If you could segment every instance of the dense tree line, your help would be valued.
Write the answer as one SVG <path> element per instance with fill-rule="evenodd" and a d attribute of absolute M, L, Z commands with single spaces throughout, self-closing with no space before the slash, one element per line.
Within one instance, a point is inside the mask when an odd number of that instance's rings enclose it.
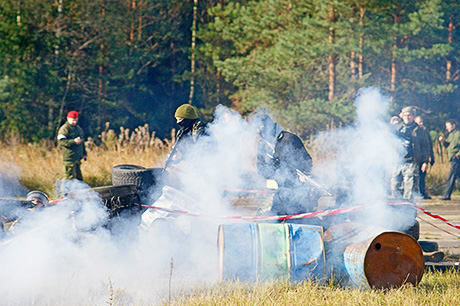
<path fill-rule="evenodd" d="M 17 132 L 26 140 L 53 139 L 57 128 L 68 110 L 74 109 L 82 113 L 82 124 L 90 136 L 99 133 L 108 120 L 114 129 L 121 126 L 132 128 L 146 123 L 161 136 L 165 136 L 174 125 L 172 114 L 178 105 L 189 102 L 197 106 L 208 120 L 217 104 L 229 105 L 246 115 L 262 104 L 269 108 L 283 125 L 304 136 L 328 126 L 345 125 L 353 121 L 353 99 L 360 87 L 378 86 L 390 98 L 394 115 L 404 105 L 416 105 L 425 116 L 426 125 L 441 129 L 446 118 L 460 119 L 459 84 L 460 70 L 459 45 L 460 1 L 425 0 L 421 1 L 345 0 L 271 0 L 245 1 L 213 0 L 52 0 L 0 0 L 0 55 L 2 59 L 0 74 L 0 130 L 4 137 Z"/>

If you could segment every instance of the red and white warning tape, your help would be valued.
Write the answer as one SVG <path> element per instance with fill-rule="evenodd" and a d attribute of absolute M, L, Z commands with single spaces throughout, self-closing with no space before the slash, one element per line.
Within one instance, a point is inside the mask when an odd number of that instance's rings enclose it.
<path fill-rule="evenodd" d="M 246 216 L 222 216 L 210 214 L 196 213 L 180 210 L 169 209 L 157 206 L 141 205 L 142 207 L 160 210 L 171 213 L 175 213 L 186 214 L 191 216 L 216 218 L 225 219 L 236 219 L 249 221 L 258 220 L 278 220 L 297 219 L 317 217 L 320 218 L 327 216 L 347 213 L 372 207 L 373 206 L 367 205 L 355 206 L 321 211 L 308 213 L 297 214 L 277 216 L 256 216 L 252 217 Z M 450 221 L 439 215 L 433 213 L 415 204 L 408 202 L 390 202 L 385 205 L 408 205 L 421 212 L 450 226 L 460 230 L 460 226 Z M 49 202 L 51 205 L 61 201 L 67 200 L 67 198 L 61 198 Z M 247 192 L 257 192 L 253 190 L 244 190 Z M 237 191 L 228 189 L 228 191 Z"/>
<path fill-rule="evenodd" d="M 439 215 L 433 213 L 427 210 L 412 203 L 407 202 L 403 202 L 401 203 L 387 203 L 390 205 L 395 205 L 406 204 L 411 206 L 429 216 L 435 219 L 441 220 L 444 223 L 450 226 L 460 230 L 460 226 L 453 223 L 449 221 L 443 217 Z"/>
<path fill-rule="evenodd" d="M 234 219 L 251 221 L 256 220 L 279 220 L 296 219 L 317 217 L 320 218 L 327 216 L 342 214 L 364 209 L 372 207 L 373 206 L 366 205 L 347 207 L 321 211 L 315 212 L 298 214 L 277 216 L 257 216 L 253 217 L 245 216 L 223 216 L 210 214 L 198 213 L 194 213 L 186 211 L 181 210 L 169 209 L 161 207 L 145 205 L 142 205 L 142 207 L 160 210 L 171 213 L 175 213 L 186 214 L 191 216 L 202 217 L 206 217 L 226 219 Z M 408 205 L 421 212 L 435 219 L 440 220 L 450 226 L 460 230 L 460 226 L 453 223 L 442 217 L 412 203 L 408 202 L 394 202 L 390 203 L 386 203 L 386 205 Z"/>
<path fill-rule="evenodd" d="M 175 213 L 186 214 L 191 216 L 204 217 L 218 218 L 223 219 L 235 219 L 251 221 L 254 220 L 278 220 L 295 219 L 316 217 L 320 218 L 331 215 L 336 215 L 350 212 L 362 209 L 369 207 L 367 206 L 357 206 L 342 208 L 321 211 L 308 213 L 297 214 L 277 216 L 256 216 L 252 217 L 246 216 L 223 216 L 210 214 L 198 213 L 194 213 L 186 211 L 180 210 L 169 209 L 155 206 L 142 205 L 142 207 L 160 210 L 171 213 Z"/>
<path fill-rule="evenodd" d="M 49 204 L 55 204 L 59 202 L 67 200 L 67 198 L 63 197 L 65 198 L 60 198 L 53 200 L 49 201 Z"/>

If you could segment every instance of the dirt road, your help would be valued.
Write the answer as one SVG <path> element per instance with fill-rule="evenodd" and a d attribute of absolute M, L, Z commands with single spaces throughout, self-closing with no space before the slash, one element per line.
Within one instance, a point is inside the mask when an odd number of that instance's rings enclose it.
<path fill-rule="evenodd" d="M 446 253 L 446 255 L 460 255 L 460 230 L 450 226 L 439 220 L 433 218 L 423 213 L 419 212 L 418 215 L 418 219 L 420 223 L 420 240 L 426 240 L 438 242 L 440 249 Z M 441 216 L 456 225 L 460 225 L 460 196 L 454 194 L 451 201 L 441 201 L 438 197 L 431 200 L 425 200 L 419 206 L 433 213 Z"/>

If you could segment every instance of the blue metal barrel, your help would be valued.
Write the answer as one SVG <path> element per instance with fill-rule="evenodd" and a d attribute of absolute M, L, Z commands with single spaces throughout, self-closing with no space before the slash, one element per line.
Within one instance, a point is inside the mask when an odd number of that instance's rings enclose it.
<path fill-rule="evenodd" d="M 322 235 L 322 227 L 309 225 L 260 223 L 258 224 L 236 224 L 220 225 L 218 234 L 219 262 L 220 276 L 222 280 L 235 279 L 242 281 L 259 281 L 285 278 L 289 277 L 293 280 L 312 279 L 319 279 L 324 277 L 324 262 L 325 256 Z"/>

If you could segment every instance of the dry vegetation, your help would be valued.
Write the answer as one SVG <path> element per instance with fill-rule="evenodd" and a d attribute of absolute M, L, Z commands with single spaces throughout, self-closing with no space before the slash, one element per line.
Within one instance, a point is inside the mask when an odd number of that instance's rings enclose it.
<path fill-rule="evenodd" d="M 160 139 L 155 136 L 155 132 L 149 133 L 148 125 L 141 126 L 132 131 L 121 127 L 119 134 L 110 128 L 108 122 L 105 131 L 95 139 L 89 138 L 86 144 L 88 155 L 88 161 L 83 161 L 82 170 L 85 182 L 93 187 L 111 185 L 111 170 L 113 166 L 121 164 L 133 164 L 143 166 L 147 168 L 163 167 L 166 158 L 175 140 L 175 129 L 171 133 L 171 139 Z M 21 144 L 17 137 L 0 144 L 0 161 L 7 165 L 12 163 L 18 166 L 22 171 L 19 175 L 21 183 L 30 190 L 39 189 L 51 195 L 55 194 L 55 183 L 63 177 L 63 166 L 60 148 L 43 143 Z M 430 194 L 439 195 L 443 190 L 449 167 L 445 153 L 439 145 L 435 144 L 436 163 L 430 169 L 427 178 L 427 187 Z M 321 144 L 328 139 L 316 139 L 309 141 L 306 145 L 316 161 L 330 157 L 330 152 L 321 152 Z"/>
<path fill-rule="evenodd" d="M 163 305 L 179 305 L 183 306 L 204 305 L 307 305 L 311 306 L 340 305 L 354 306 L 359 305 L 411 305 L 415 306 L 422 305 L 457 305 L 460 298 L 460 274 L 454 270 L 443 273 L 435 272 L 426 273 L 419 287 L 408 286 L 391 290 L 367 290 L 347 288 L 341 288 L 332 284 L 323 285 L 308 281 L 297 284 L 292 284 L 286 281 L 282 281 L 272 284 L 222 283 L 210 288 L 199 288 L 187 293 L 170 303 L 166 303 Z"/>
<path fill-rule="evenodd" d="M 147 124 L 132 131 L 122 128 L 119 134 L 107 128 L 96 140 L 89 138 L 86 144 L 88 159 L 82 162 L 82 172 L 86 183 L 93 187 L 111 185 L 111 170 L 113 166 L 121 164 L 133 164 L 142 166 L 147 168 L 162 167 L 167 154 L 174 140 L 174 131 L 172 131 L 172 140 L 162 140 L 155 136 L 155 133 L 149 134 Z M 36 189 L 41 190 L 51 195 L 55 194 L 55 182 L 63 178 L 63 168 L 62 157 L 60 149 L 43 143 L 23 144 L 11 138 L 7 143 L 2 143 L 0 149 L 0 160 L 4 165 L 15 164 L 22 170 L 19 175 L 21 183 L 30 190 Z"/>

